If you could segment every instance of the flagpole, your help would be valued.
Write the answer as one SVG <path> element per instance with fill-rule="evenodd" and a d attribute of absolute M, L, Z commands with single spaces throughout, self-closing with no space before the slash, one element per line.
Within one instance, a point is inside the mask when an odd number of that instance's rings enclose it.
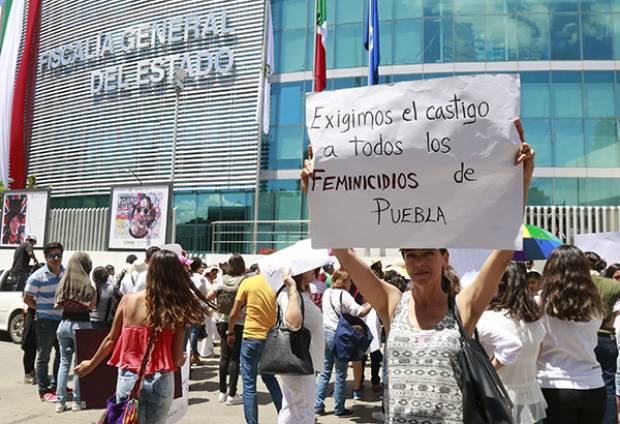
<path fill-rule="evenodd" d="M 314 40 L 313 44 L 314 48 L 313 49 L 313 53 L 312 74 L 312 92 L 316 91 L 315 90 L 316 63 L 317 33 L 317 16 L 318 4 L 318 0 L 314 0 L 315 6 L 313 25 Z"/>
<path fill-rule="evenodd" d="M 252 253 L 257 255 L 258 237 L 259 204 L 260 198 L 260 182 L 261 164 L 262 148 L 263 126 L 264 90 L 265 72 L 267 56 L 268 18 L 268 13 L 270 13 L 270 0 L 265 0 L 262 52 L 261 67 L 261 71 L 259 81 L 259 98 L 257 115 L 258 119 L 257 149 L 256 179 L 254 203 L 252 246 Z"/>
<path fill-rule="evenodd" d="M 368 35 L 368 41 L 367 39 L 368 45 L 368 84 L 370 87 L 371 83 L 371 74 L 372 70 L 371 65 L 372 49 L 375 47 L 372 43 L 372 36 L 371 32 L 372 24 L 372 0 L 368 0 L 368 24 L 367 22 L 368 28 L 367 27 Z"/>

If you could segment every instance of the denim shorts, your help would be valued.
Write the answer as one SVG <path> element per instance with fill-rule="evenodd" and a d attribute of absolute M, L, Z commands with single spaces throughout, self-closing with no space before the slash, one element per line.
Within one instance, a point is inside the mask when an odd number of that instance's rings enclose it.
<path fill-rule="evenodd" d="M 172 404 L 174 393 L 174 373 L 170 372 L 157 372 L 146 376 L 143 380 L 139 396 L 140 405 L 139 412 L 139 418 L 141 423 L 158 424 L 162 424 L 166 422 L 168 413 Z M 118 402 L 127 399 L 137 378 L 137 373 L 127 370 L 123 370 L 119 369 L 117 382 L 116 397 Z"/>

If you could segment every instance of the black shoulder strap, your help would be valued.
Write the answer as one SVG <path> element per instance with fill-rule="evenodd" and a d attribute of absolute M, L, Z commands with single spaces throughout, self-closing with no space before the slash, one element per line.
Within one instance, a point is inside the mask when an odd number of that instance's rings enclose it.
<path fill-rule="evenodd" d="M 469 336 L 465 330 L 463 326 L 455 296 L 451 294 L 448 297 L 448 301 L 449 309 L 453 314 L 459 327 L 459 331 L 462 337 L 469 338 Z M 477 329 L 474 329 L 474 338 L 478 341 L 478 334 Z"/>
<path fill-rule="evenodd" d="M 278 290 L 276 293 L 277 315 L 277 324 L 276 324 L 279 328 L 283 322 L 281 309 L 280 305 L 278 301 L 278 298 L 281 292 L 286 288 L 286 284 L 283 284 Z M 300 304 L 302 315 L 302 328 L 305 321 L 305 311 L 304 300 L 301 292 L 298 291 L 298 293 L 300 298 L 301 306 Z"/>

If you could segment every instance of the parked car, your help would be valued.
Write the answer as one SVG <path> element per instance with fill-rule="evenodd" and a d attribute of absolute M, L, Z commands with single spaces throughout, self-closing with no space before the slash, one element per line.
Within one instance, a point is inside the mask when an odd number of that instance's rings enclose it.
<path fill-rule="evenodd" d="M 22 294 L 24 287 L 17 287 L 7 279 L 8 271 L 5 270 L 0 273 L 0 331 L 8 332 L 11 340 L 15 343 L 20 344 L 22 339 L 24 323 L 24 316 L 23 312 L 26 307 L 22 298 Z"/>

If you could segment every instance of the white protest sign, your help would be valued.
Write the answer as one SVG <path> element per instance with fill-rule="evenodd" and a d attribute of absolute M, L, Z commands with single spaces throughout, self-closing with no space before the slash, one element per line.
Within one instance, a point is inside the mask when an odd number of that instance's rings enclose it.
<path fill-rule="evenodd" d="M 614 263 L 620 263 L 620 232 L 606 232 L 608 233 L 579 234 L 575 235 L 575 239 L 574 244 L 583 251 L 592 251 L 598 254 L 610 265 Z"/>
<path fill-rule="evenodd" d="M 441 247 L 521 249 L 522 197 L 522 166 L 513 166 L 519 139 L 513 120 L 519 115 L 520 80 L 514 75 L 477 75 L 410 82 L 309 94 L 306 101 L 306 126 L 314 154 L 314 173 L 309 185 L 310 232 L 314 248 L 376 247 L 381 248 L 408 247 Z"/>
<path fill-rule="evenodd" d="M 276 291 L 283 285 L 283 274 L 290 268 L 292 275 L 297 275 L 320 267 L 333 260 L 327 249 L 314 249 L 312 248 L 310 239 L 305 239 L 294 244 L 284 249 L 262 258 L 258 263 L 259 268 L 261 272 L 266 278 L 273 290 Z"/>

